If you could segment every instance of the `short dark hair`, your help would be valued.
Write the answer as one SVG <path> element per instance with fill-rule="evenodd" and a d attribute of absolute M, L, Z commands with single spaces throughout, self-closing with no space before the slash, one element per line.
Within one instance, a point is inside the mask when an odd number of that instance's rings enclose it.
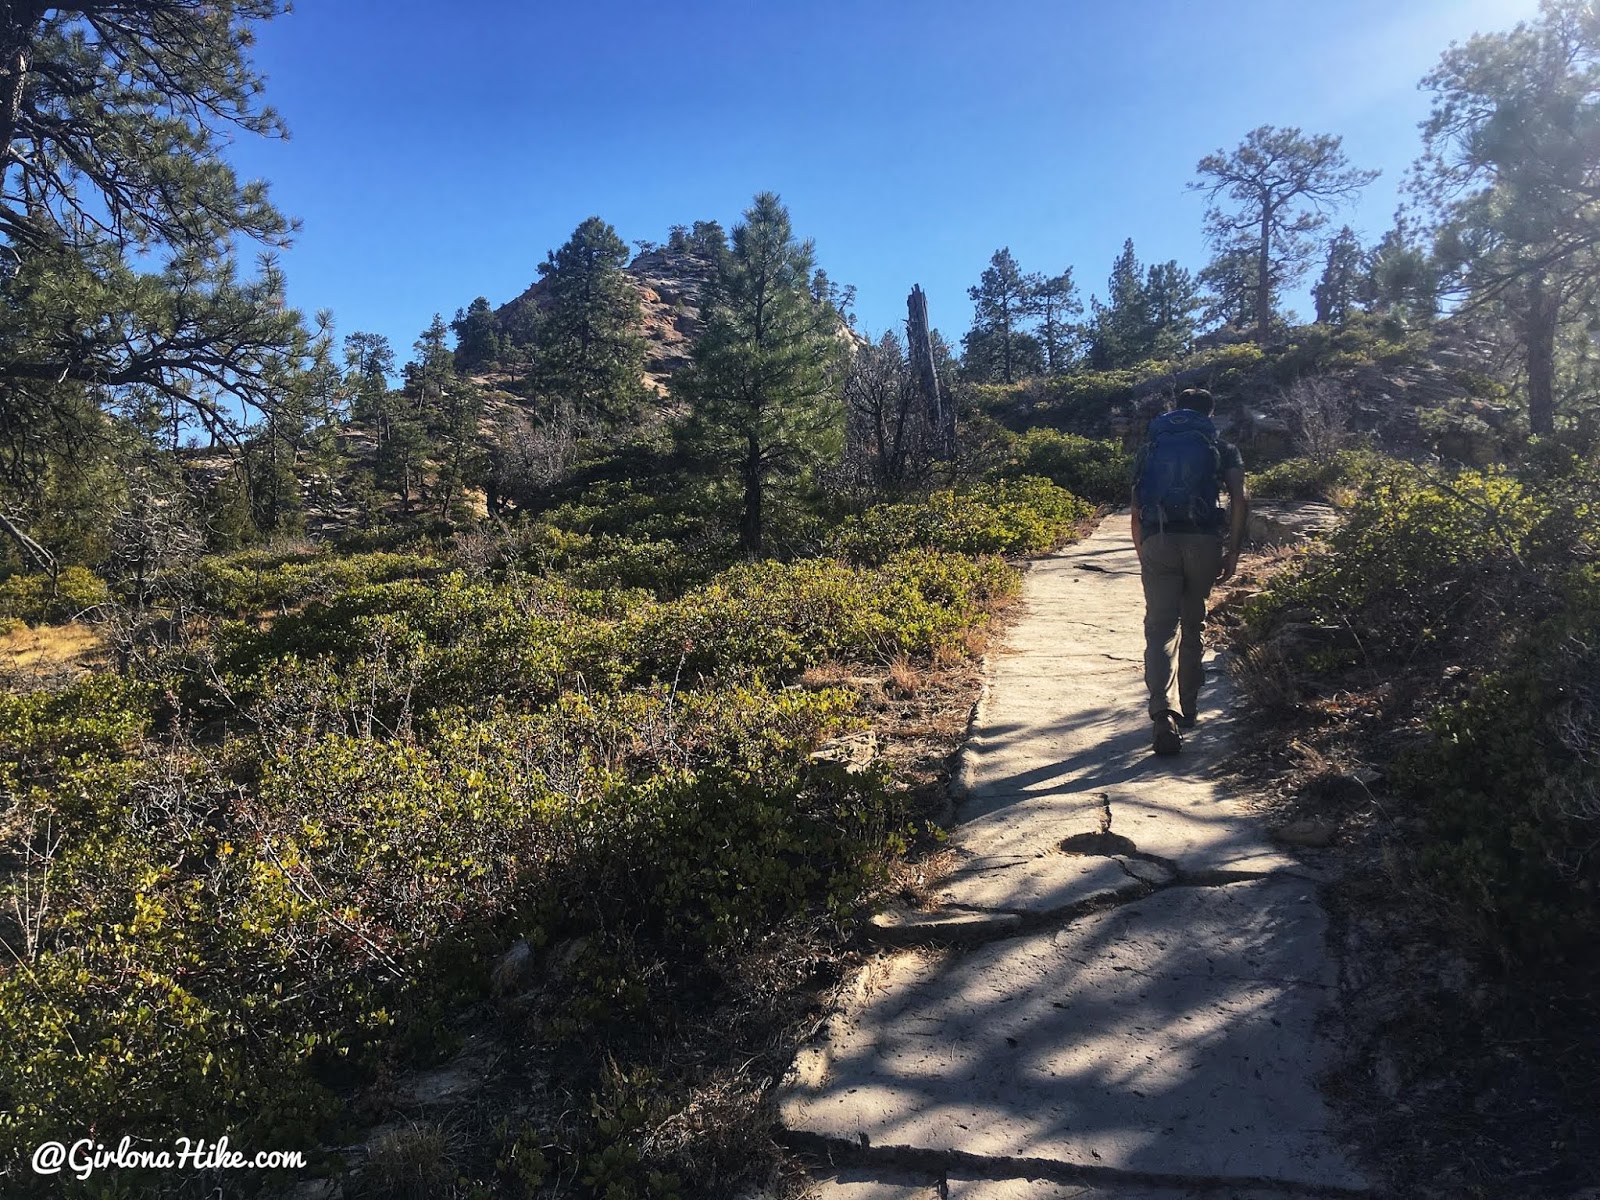
<path fill-rule="evenodd" d="M 1213 414 L 1215 409 L 1215 401 L 1210 391 L 1203 388 L 1189 388 L 1180 393 L 1177 398 L 1177 407 L 1193 410 L 1208 416 Z"/>

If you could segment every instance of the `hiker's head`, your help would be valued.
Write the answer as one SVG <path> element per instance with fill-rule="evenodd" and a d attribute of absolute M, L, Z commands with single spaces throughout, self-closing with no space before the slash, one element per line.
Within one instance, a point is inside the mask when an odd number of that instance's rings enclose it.
<path fill-rule="evenodd" d="M 1175 407 L 1191 410 L 1206 416 L 1214 415 L 1215 408 L 1215 402 L 1211 393 L 1203 388 L 1191 388 L 1185 390 L 1178 395 Z"/>

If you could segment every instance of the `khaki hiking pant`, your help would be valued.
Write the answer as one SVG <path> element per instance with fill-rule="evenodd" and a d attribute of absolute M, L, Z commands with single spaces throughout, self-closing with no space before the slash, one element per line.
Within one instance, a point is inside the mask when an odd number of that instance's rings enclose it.
<path fill-rule="evenodd" d="M 1158 533 L 1143 538 L 1141 575 L 1145 600 L 1145 677 L 1149 695 L 1149 713 L 1153 720 L 1167 711 L 1195 713 L 1202 679 L 1202 633 L 1208 595 L 1221 569 L 1224 545 L 1220 536 L 1200 533 Z"/>

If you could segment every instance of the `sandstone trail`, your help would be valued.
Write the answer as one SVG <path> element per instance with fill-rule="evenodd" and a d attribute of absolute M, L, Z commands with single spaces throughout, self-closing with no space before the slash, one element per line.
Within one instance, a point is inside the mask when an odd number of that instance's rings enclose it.
<path fill-rule="evenodd" d="M 874 925 L 883 950 L 819 1038 L 802 1050 L 783 1088 L 780 1114 L 790 1142 L 816 1156 L 817 1195 L 828 1200 L 1043 1200 L 1060 1197 L 1161 1200 L 1208 1196 L 1247 1200 L 1367 1194 L 1367 1183 L 1339 1149 L 1316 1080 L 1332 1058 L 1320 1025 L 1334 1003 L 1336 978 L 1315 873 L 1269 844 L 1261 821 L 1213 782 L 1218 764 L 1238 729 L 1226 676 L 1216 669 L 1202 696 L 1201 720 L 1176 760 L 1152 756 L 1142 677 L 1142 593 L 1124 516 L 1109 517 L 1089 539 L 1036 565 L 1026 578 L 1024 611 L 1003 652 L 994 654 L 962 768 L 963 797 L 951 836 L 954 866 L 935 886 L 936 908 L 883 914 Z"/>

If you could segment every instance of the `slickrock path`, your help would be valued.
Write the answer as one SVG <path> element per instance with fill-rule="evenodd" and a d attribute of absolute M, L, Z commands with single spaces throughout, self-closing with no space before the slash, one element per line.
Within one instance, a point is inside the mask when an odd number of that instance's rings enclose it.
<path fill-rule="evenodd" d="M 818 1186 L 827 1200 L 1042 1200 L 1066 1197 L 1161 1200 L 1203 1196 L 1266 1200 L 1295 1196 L 1362 1194 L 1365 1183 L 1335 1145 L 1315 1080 L 1330 1060 L 1317 1024 L 1333 997 L 1335 978 L 1314 874 L 1270 844 L 1260 823 L 1212 782 L 1217 762 L 1231 737 L 1229 682 L 1218 669 L 1202 695 L 1201 721 L 1176 761 L 1151 755 L 1142 681 L 1142 592 L 1123 514 L 1068 551 L 1037 563 L 1025 579 L 1024 610 L 1004 652 L 994 655 L 961 772 L 965 795 L 951 839 L 957 864 L 937 887 L 937 910 L 883 914 L 876 926 L 886 948 L 816 1044 L 803 1049 L 783 1090 L 782 1118 L 791 1138 L 841 1166 Z"/>

